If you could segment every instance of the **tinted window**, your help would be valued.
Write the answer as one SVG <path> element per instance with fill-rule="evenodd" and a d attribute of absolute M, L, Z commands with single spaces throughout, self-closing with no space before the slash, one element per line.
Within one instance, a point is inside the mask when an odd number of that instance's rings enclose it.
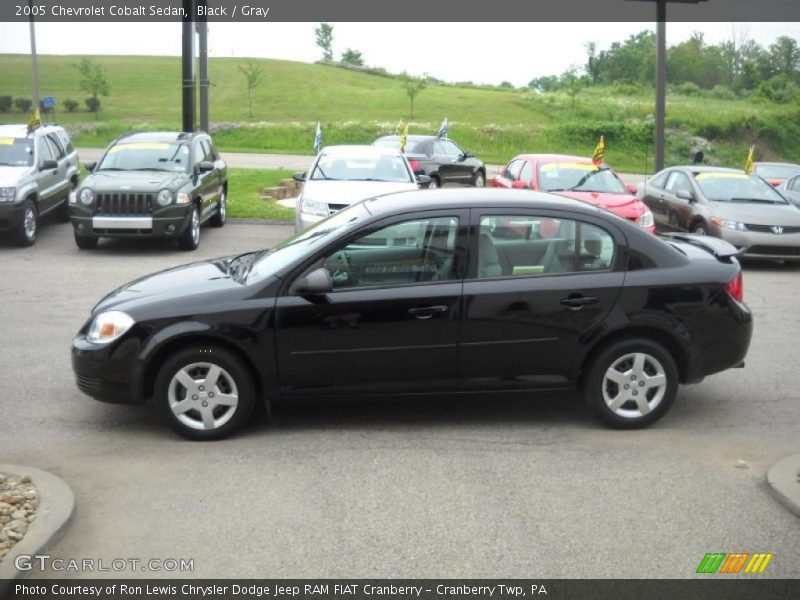
<path fill-rule="evenodd" d="M 57 135 L 54 133 L 49 133 L 46 137 L 51 149 L 53 156 L 58 160 L 62 159 L 65 155 L 61 142 Z"/>
<path fill-rule="evenodd" d="M 40 137 L 36 139 L 37 149 L 37 159 L 40 163 L 46 160 L 54 160 L 54 155 L 49 145 L 44 137 Z"/>
<path fill-rule="evenodd" d="M 519 175 L 519 179 L 525 183 L 530 186 L 532 183 L 533 170 L 531 165 L 528 161 L 523 161 L 523 166 Z"/>
<path fill-rule="evenodd" d="M 564 162 L 552 162 L 539 165 L 539 188 L 544 191 L 576 191 L 627 194 L 627 190 L 610 169 L 601 169 L 590 163 Z"/>
<path fill-rule="evenodd" d="M 122 142 L 111 147 L 98 167 L 98 171 L 109 169 L 115 170 L 189 171 L 189 145 L 185 142 Z"/>
<path fill-rule="evenodd" d="M 432 145 L 433 150 L 433 154 L 438 155 L 447 155 L 446 149 L 441 141 L 435 141 Z"/>
<path fill-rule="evenodd" d="M 695 174 L 695 180 L 705 196 L 711 200 L 718 201 L 745 202 L 761 202 L 785 204 L 783 197 L 768 183 L 759 177 L 743 173 L 729 172 L 701 172 Z"/>
<path fill-rule="evenodd" d="M 509 276 L 532 276 L 583 271 L 608 270 L 613 264 L 615 244 L 612 236 L 605 230 L 593 225 L 569 220 L 546 217 L 511 215 L 482 216 L 478 246 L 477 277 L 482 278 Z"/>
<path fill-rule="evenodd" d="M 325 258 L 322 265 L 330 271 L 335 289 L 393 285 L 406 285 L 451 279 L 453 261 L 459 222 L 456 217 L 436 217 L 403 222 L 388 226 L 354 240 Z"/>
<path fill-rule="evenodd" d="M 0 166 L 31 166 L 33 163 L 33 151 L 31 139 L 21 138 L 0 137 Z"/>
<path fill-rule="evenodd" d="M 202 140 L 201 145 L 203 149 L 204 160 L 212 162 L 216 161 L 216 155 L 209 140 Z"/>
<path fill-rule="evenodd" d="M 447 155 L 453 158 L 457 158 L 461 157 L 464 153 L 457 145 L 452 142 L 446 140 L 441 142 Z"/>
<path fill-rule="evenodd" d="M 507 178 L 513 180 L 517 179 L 521 170 L 523 161 L 518 159 L 513 161 L 508 165 L 503 174 Z"/>
<path fill-rule="evenodd" d="M 68 155 L 74 152 L 74 147 L 70 138 L 68 134 L 63 130 L 58 130 L 57 134 L 62 143 L 62 146 L 65 150 Z"/>

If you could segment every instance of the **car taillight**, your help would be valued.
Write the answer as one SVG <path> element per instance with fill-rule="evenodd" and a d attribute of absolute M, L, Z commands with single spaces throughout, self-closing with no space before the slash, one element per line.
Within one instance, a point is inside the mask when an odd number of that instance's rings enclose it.
<path fill-rule="evenodd" d="M 743 280 L 742 271 L 738 270 L 736 275 L 725 287 L 726 292 L 733 298 L 739 302 L 743 302 Z"/>
<path fill-rule="evenodd" d="M 419 162 L 416 160 L 409 160 L 409 165 L 411 168 L 412 172 L 416 172 L 419 168 Z"/>

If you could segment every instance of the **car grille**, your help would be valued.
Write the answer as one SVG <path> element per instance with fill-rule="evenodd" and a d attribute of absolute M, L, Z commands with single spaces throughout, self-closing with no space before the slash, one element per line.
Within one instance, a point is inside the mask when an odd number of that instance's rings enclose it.
<path fill-rule="evenodd" d="M 348 204 L 328 204 L 329 212 L 331 214 L 335 213 L 349 206 Z"/>
<path fill-rule="evenodd" d="M 101 381 L 100 379 L 88 377 L 76 374 L 76 382 L 78 387 L 83 390 L 91 392 L 94 391 L 99 391 L 101 387 Z"/>
<path fill-rule="evenodd" d="M 746 224 L 746 226 L 749 231 L 769 233 L 775 233 L 772 228 L 774 226 L 762 225 L 750 224 Z M 782 234 L 796 233 L 800 232 L 800 227 L 796 226 L 777 226 L 782 228 Z"/>
<path fill-rule="evenodd" d="M 95 214 L 104 215 L 147 215 L 152 214 L 154 194 L 130 193 L 100 193 L 96 195 L 96 209 Z"/>
<path fill-rule="evenodd" d="M 757 245 L 749 248 L 745 253 L 749 255 L 768 255 L 794 257 L 800 257 L 800 247 L 784 246 L 775 246 Z"/>

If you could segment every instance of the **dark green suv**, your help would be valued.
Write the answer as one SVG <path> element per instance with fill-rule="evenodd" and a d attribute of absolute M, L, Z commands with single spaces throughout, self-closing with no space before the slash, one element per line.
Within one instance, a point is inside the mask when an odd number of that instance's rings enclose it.
<path fill-rule="evenodd" d="M 227 167 L 214 148 L 211 138 L 206 133 L 141 132 L 123 135 L 111 144 L 98 163 L 85 165 L 92 174 L 82 182 L 71 201 L 70 212 L 76 243 L 80 249 L 95 249 L 100 237 L 143 237 L 176 238 L 181 249 L 194 250 L 199 246 L 200 226 L 207 221 L 220 228 L 226 221 Z"/>

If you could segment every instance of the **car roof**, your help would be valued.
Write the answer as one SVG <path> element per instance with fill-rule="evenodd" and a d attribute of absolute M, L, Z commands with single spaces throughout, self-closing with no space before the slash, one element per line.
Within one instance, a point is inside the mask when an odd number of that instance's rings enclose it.
<path fill-rule="evenodd" d="M 508 208 L 526 208 L 567 210 L 573 212 L 581 212 L 588 215 L 609 215 L 610 213 L 596 206 L 577 200 L 549 193 L 524 190 L 515 190 L 488 188 L 444 188 L 433 190 L 422 190 L 394 193 L 376 197 L 365 201 L 365 205 L 371 214 L 376 215 L 391 212 L 401 208 L 405 211 L 447 209 L 480 208 L 496 206 L 501 209 Z"/>
<path fill-rule="evenodd" d="M 190 139 L 198 134 L 184 132 L 166 131 L 155 131 L 151 132 L 133 132 L 125 134 L 116 140 L 116 143 L 143 142 L 171 142 L 184 139 Z"/>
<path fill-rule="evenodd" d="M 584 157 L 575 155 L 557 154 L 545 154 L 527 153 L 518 155 L 512 160 L 521 159 L 526 159 L 538 162 L 550 162 L 565 161 L 586 164 L 592 164 L 593 160 L 589 157 Z"/>
<path fill-rule="evenodd" d="M 425 141 L 436 139 L 438 138 L 438 136 L 430 135 L 408 135 L 407 138 L 407 142 L 411 142 L 415 143 Z M 377 139 L 384 141 L 387 140 L 396 140 L 399 142 L 401 136 L 397 135 L 386 135 L 388 136 L 383 136 Z"/>
<path fill-rule="evenodd" d="M 0 125 L 0 136 L 18 138 L 25 138 L 29 136 L 27 124 L 6 124 L 4 125 Z M 58 125 L 46 124 L 39 127 L 34 131 L 40 131 L 44 133 L 61 130 L 64 129 Z"/>
<path fill-rule="evenodd" d="M 753 162 L 754 166 L 781 166 L 796 167 L 800 168 L 800 164 L 785 162 L 765 162 L 759 161 L 757 162 Z"/>
<path fill-rule="evenodd" d="M 692 173 L 715 172 L 745 173 L 743 169 L 724 167 L 689 165 L 679 165 L 671 167 L 667 169 L 677 169 L 683 171 Z"/>
<path fill-rule="evenodd" d="M 332 146 L 327 146 L 322 149 L 321 154 L 341 156 L 344 157 L 383 156 L 400 156 L 399 148 L 390 148 L 385 146 L 363 145 L 334 145 Z"/>

